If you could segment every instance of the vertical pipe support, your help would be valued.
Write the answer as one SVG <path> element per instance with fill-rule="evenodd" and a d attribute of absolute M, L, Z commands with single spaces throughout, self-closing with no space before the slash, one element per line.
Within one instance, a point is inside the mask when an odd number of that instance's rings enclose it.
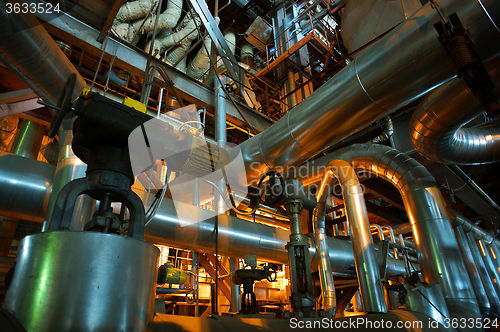
<path fill-rule="evenodd" d="M 336 297 L 331 264 L 329 257 L 329 250 L 326 238 L 325 225 L 326 203 L 331 191 L 331 184 L 334 178 L 332 171 L 326 171 L 316 195 L 317 204 L 313 212 L 313 226 L 317 256 L 318 258 L 318 268 L 322 293 L 322 307 L 325 312 L 332 317 L 335 317 L 336 305 Z"/>

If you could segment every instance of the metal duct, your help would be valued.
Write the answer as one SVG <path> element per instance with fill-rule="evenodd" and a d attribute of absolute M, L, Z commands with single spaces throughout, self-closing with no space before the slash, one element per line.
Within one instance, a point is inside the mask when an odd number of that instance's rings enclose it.
<path fill-rule="evenodd" d="M 487 292 L 481 280 L 481 278 L 473 256 L 467 239 L 463 229 L 460 225 L 456 227 L 454 227 L 456 238 L 459 245 L 462 256 L 472 285 L 476 296 L 481 313 L 483 317 L 488 317 L 491 311 L 497 310 L 498 312 L 499 307 L 492 308 L 488 298 Z"/>
<path fill-rule="evenodd" d="M 130 2 L 126 2 L 119 10 L 116 16 L 116 21 L 123 23 L 138 19 L 146 16 L 150 12 L 152 5 L 152 0 L 137 0 Z"/>
<path fill-rule="evenodd" d="M 421 102 L 413 115 L 410 125 L 410 137 L 414 147 L 421 155 L 435 162 L 468 165 L 490 163 L 498 161 L 500 157 L 500 126 L 491 126 L 483 128 L 461 128 L 466 124 L 485 112 L 477 99 L 472 95 L 463 81 L 457 78 L 428 94 Z M 500 81 L 500 67 L 490 71 L 491 80 L 497 85 Z M 500 87 L 496 87 L 495 93 L 499 95 Z"/>
<path fill-rule="evenodd" d="M 86 87 L 86 83 L 68 59 L 36 18 L 30 13 L 8 13 L 4 10 L 0 10 L 0 32 L 0 61 L 10 70 L 14 73 L 41 98 L 47 103 L 56 104 L 68 77 L 73 73 L 77 73 L 77 80 L 72 97 L 77 98 L 82 89 Z"/>
<path fill-rule="evenodd" d="M 447 208 L 448 214 L 453 227 L 461 226 L 465 233 L 471 233 L 473 237 L 477 240 L 482 240 L 486 245 L 490 246 L 494 240 L 496 243 L 500 242 L 484 230 L 473 223 L 464 216 L 451 208 Z"/>
<path fill-rule="evenodd" d="M 469 317 L 480 317 L 479 308 L 468 277 L 441 194 L 434 179 L 427 169 L 412 158 L 394 149 L 385 146 L 373 144 L 356 144 L 338 151 L 328 156 L 329 160 L 336 159 L 349 161 L 356 171 L 366 171 L 378 176 L 392 183 L 400 192 L 411 224 L 418 254 L 418 258 L 425 281 L 429 283 L 439 283 L 445 296 L 449 311 L 453 315 L 459 313 Z"/>
<path fill-rule="evenodd" d="M 428 2 L 412 16 L 397 27 L 389 34 L 368 48 L 352 62 L 267 130 L 244 142 L 240 145 L 247 167 L 247 179 L 241 178 L 240 182 L 249 183 L 256 182 L 267 170 L 300 164 L 350 135 L 451 79 L 456 75 L 456 69 L 440 43 L 433 25 L 440 21 L 440 17 Z M 484 61 L 496 57 L 500 50 L 500 36 L 490 18 L 497 19 L 500 15 L 500 2 L 493 0 L 444 0 L 439 2 L 441 10 L 449 14 L 456 12 L 469 31 L 480 55 Z"/>
<path fill-rule="evenodd" d="M 177 24 L 182 12 L 183 0 L 169 0 L 165 11 L 159 15 L 159 19 L 158 23 L 157 30 L 173 29 Z M 147 19 L 143 26 L 142 31 L 145 32 L 149 32 L 153 31 L 156 19 L 156 15 L 153 15 Z"/>
<path fill-rule="evenodd" d="M 0 215 L 2 216 L 37 222 L 43 222 L 45 213 L 44 206 L 44 201 L 51 185 L 55 170 L 55 166 L 44 164 L 35 160 L 30 159 L 0 151 L 0 163 L 1 167 L 0 176 Z"/>
<path fill-rule="evenodd" d="M 173 54 L 169 60 L 167 55 L 167 61 L 173 64 L 177 62 L 189 47 L 192 41 L 197 37 L 198 33 L 197 28 L 201 23 L 200 17 L 196 14 L 193 20 L 191 13 L 187 13 L 181 22 L 176 28 L 177 32 L 168 35 L 164 37 L 156 38 L 154 44 L 154 51 L 159 50 L 158 56 L 164 52 L 168 48 L 172 46 L 177 45 L 170 53 Z"/>
<path fill-rule="evenodd" d="M 330 286 L 326 281 L 321 278 L 322 274 L 327 272 L 330 264 L 324 264 L 321 253 L 327 248 L 324 233 L 326 208 L 326 200 L 332 190 L 336 176 L 342 187 L 342 191 L 346 213 L 350 228 L 351 239 L 357 274 L 364 310 L 368 312 L 387 312 L 383 290 L 380 281 L 380 275 L 366 208 L 362 190 L 354 170 L 348 162 L 343 160 L 334 160 L 327 164 L 328 169 L 325 174 L 318 190 L 317 197 L 318 204 L 314 211 L 313 220 L 317 228 L 315 234 L 317 250 L 320 254 L 320 279 L 324 297 Z M 331 287 L 334 291 L 332 279 Z"/>
<path fill-rule="evenodd" d="M 383 34 L 409 17 L 421 7 L 420 0 L 399 0 L 395 1 L 379 0 L 348 0 L 342 14 L 341 27 L 341 33 L 344 44 L 350 53 L 361 47 L 377 37 Z"/>
<path fill-rule="evenodd" d="M 498 243 L 499 241 L 490 234 L 483 229 L 479 227 L 473 223 L 464 216 L 451 208 L 447 208 L 448 215 L 453 227 L 461 226 L 466 233 L 471 232 L 476 240 L 482 240 L 489 246 L 494 242 Z M 393 226 L 394 234 L 402 234 L 406 233 L 411 232 L 411 223 L 405 223 L 399 225 Z"/>
<path fill-rule="evenodd" d="M 214 230 L 215 220 L 214 212 L 198 208 L 192 205 L 176 202 L 165 198 L 155 216 L 145 229 L 144 240 L 154 243 L 163 244 L 200 252 L 215 252 L 215 234 Z M 241 257 L 254 254 L 260 259 L 281 264 L 288 264 L 288 252 L 285 247 L 289 239 L 290 232 L 260 224 L 248 222 L 231 216 L 219 215 L 218 226 L 219 224 L 218 236 L 219 240 L 218 253 L 224 256 L 233 257 Z M 355 265 L 351 242 L 329 237 L 326 240 L 329 248 L 329 254 L 332 270 L 334 274 L 355 276 Z M 388 257 L 386 276 L 390 276 L 405 273 L 404 261 Z M 141 198 L 147 210 L 154 199 L 154 195 L 140 191 L 135 191 Z M 310 251 L 312 262 L 311 266 L 317 263 L 314 237 L 310 237 L 311 244 Z M 194 217 L 201 221 L 194 223 L 187 223 L 186 220 Z"/>

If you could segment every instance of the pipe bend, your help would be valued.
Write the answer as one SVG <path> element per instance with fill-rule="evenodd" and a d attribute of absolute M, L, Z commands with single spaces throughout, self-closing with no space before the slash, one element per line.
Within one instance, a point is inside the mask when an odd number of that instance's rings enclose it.
<path fill-rule="evenodd" d="M 498 162 L 500 154 L 500 127 L 463 128 L 468 123 L 485 112 L 479 102 L 471 93 L 461 79 L 456 78 L 436 89 L 424 97 L 412 116 L 409 128 L 409 134 L 413 145 L 420 154 L 433 161 L 448 164 L 471 165 Z M 495 68 L 489 71 L 493 82 L 497 85 L 500 81 L 500 68 Z M 498 97 L 500 87 L 496 87 L 495 93 Z"/>

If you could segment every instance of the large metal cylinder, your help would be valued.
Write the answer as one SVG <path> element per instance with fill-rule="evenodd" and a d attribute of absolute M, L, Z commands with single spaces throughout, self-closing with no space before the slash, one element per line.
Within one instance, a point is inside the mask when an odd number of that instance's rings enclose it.
<path fill-rule="evenodd" d="M 153 315 L 154 301 L 159 251 L 156 247 L 148 243 L 125 237 L 95 232 L 52 231 L 25 237 L 21 242 L 18 252 L 15 273 L 5 299 L 4 308 L 10 310 L 23 326 L 29 331 L 65 332 L 94 331 L 143 331 Z"/>

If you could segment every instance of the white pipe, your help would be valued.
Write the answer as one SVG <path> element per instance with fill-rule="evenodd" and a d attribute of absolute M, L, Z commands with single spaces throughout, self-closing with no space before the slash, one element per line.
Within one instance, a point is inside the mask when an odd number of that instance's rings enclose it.
<path fill-rule="evenodd" d="M 203 44 L 193 60 L 189 64 L 187 70 L 187 75 L 188 75 L 196 79 L 201 79 L 204 72 L 208 71 L 209 63 L 209 57 L 210 55 L 212 42 L 208 34 L 203 40 Z"/>

